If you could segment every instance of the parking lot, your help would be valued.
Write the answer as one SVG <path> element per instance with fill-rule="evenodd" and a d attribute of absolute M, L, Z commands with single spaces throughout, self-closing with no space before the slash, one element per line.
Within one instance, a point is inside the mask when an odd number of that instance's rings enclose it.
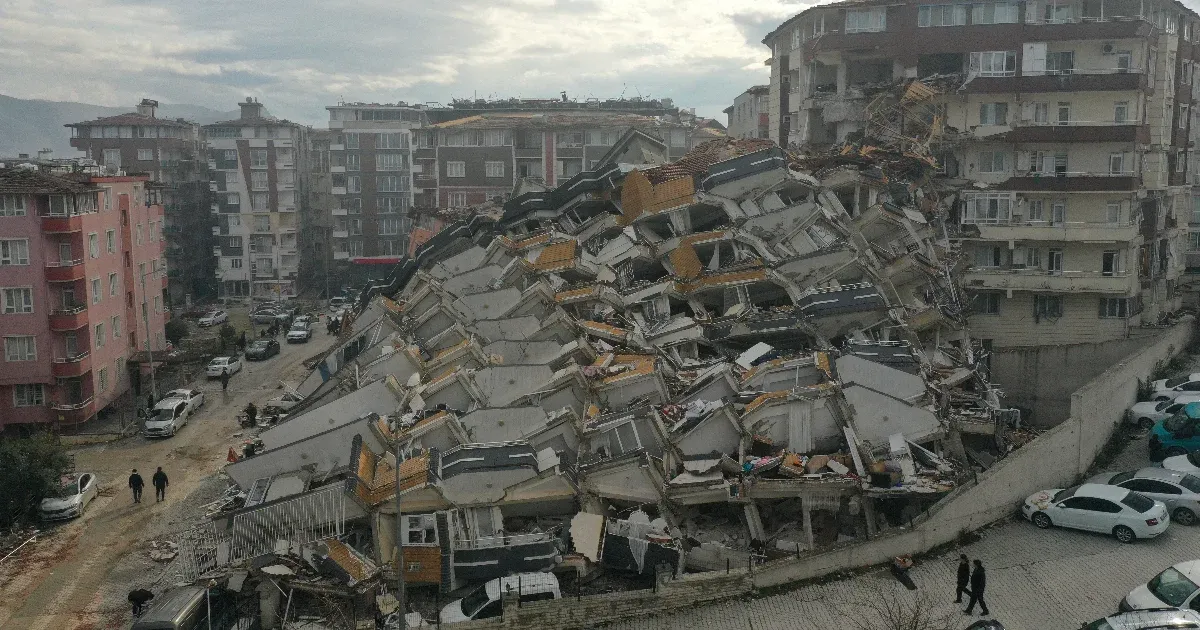
<path fill-rule="evenodd" d="M 1085 623 L 1115 612 L 1122 597 L 1166 567 L 1181 561 L 1200 558 L 1200 526 L 1186 527 L 1173 523 L 1161 537 L 1125 545 L 1108 536 L 1061 529 L 1039 530 L 1030 523 L 1013 518 L 982 532 L 982 539 L 960 549 L 973 559 L 978 557 L 989 571 L 986 598 L 994 618 L 1002 622 L 1007 630 L 1073 630 Z M 826 630 L 843 626 L 844 610 L 865 597 L 875 597 L 881 589 L 909 598 L 914 597 L 887 570 L 877 571 L 871 574 L 754 599 L 731 601 L 693 608 L 674 614 L 636 620 L 608 627 L 633 630 L 786 630 Z M 920 592 L 928 595 L 941 611 L 961 618 L 964 629 L 970 621 L 953 602 L 958 548 L 936 558 L 920 559 L 910 573 Z M 1145 437 L 1130 442 L 1108 470 L 1132 470 L 1148 464 Z"/>

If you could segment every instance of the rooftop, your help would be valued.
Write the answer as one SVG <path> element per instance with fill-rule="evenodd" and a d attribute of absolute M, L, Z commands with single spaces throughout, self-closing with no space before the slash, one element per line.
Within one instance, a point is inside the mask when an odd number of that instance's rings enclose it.
<path fill-rule="evenodd" d="M 65 124 L 64 127 L 74 127 L 104 125 L 160 126 L 188 128 L 196 124 L 181 118 L 173 120 L 144 115 L 132 112 L 99 118 L 89 121 Z"/>
<path fill-rule="evenodd" d="M 647 127 L 654 126 L 683 128 L 681 124 L 661 120 L 655 117 L 623 113 L 589 112 L 501 112 L 479 114 L 435 124 L 431 128 L 442 129 L 486 129 L 529 128 L 580 127 Z"/>
<path fill-rule="evenodd" d="M 57 194 L 82 193 L 97 190 L 84 179 L 69 178 L 37 172 L 26 169 L 18 169 L 9 168 L 0 170 L 0 193 L 49 194 Z"/>

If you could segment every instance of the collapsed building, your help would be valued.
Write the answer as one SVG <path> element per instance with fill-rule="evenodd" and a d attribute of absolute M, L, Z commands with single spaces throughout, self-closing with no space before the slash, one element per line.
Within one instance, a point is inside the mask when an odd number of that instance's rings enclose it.
<path fill-rule="evenodd" d="M 967 332 L 958 268 L 937 204 L 927 203 L 920 186 L 934 165 L 919 154 L 847 152 L 813 159 L 793 155 L 764 140 L 720 140 L 701 145 L 676 162 L 648 159 L 633 130 L 628 150 L 548 191 L 527 192 L 508 201 L 499 219 L 478 216 L 450 225 L 398 266 L 386 283 L 365 288 L 333 347 L 313 360 L 313 372 L 297 391 L 306 397 L 285 421 L 260 433 L 262 451 L 226 467 L 240 499 L 192 532 L 184 553 L 191 578 L 260 572 L 274 587 L 261 589 L 264 627 L 277 627 L 281 597 L 291 604 L 291 590 L 334 593 L 361 604 L 364 594 L 397 578 L 444 593 L 516 572 L 561 571 L 581 579 L 604 572 L 631 576 L 725 569 L 865 538 L 904 524 L 955 487 L 1003 433 L 1009 417 L 986 380 L 985 357 Z"/>

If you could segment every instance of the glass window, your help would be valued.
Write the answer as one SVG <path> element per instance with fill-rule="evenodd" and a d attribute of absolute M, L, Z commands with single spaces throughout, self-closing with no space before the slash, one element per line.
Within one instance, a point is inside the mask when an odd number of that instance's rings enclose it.
<path fill-rule="evenodd" d="M 251 190 L 268 190 L 268 173 L 265 171 L 251 171 Z"/>
<path fill-rule="evenodd" d="M 2 297 L 3 314 L 24 314 L 33 313 L 33 297 L 32 288 L 28 287 L 22 287 L 18 288 L 5 288 L 0 291 L 0 297 Z"/>
<path fill-rule="evenodd" d="M 6 361 L 12 362 L 19 361 L 32 361 L 37 359 L 36 344 L 35 336 L 8 336 L 4 338 L 5 346 L 5 355 Z"/>
<path fill-rule="evenodd" d="M 846 11 L 846 33 L 871 32 L 880 32 L 885 30 L 886 24 L 886 7 L 881 7 L 866 9 L 854 9 Z"/>
<path fill-rule="evenodd" d="M 22 266 L 29 264 L 28 249 L 28 239 L 6 239 L 0 241 L 0 266 L 7 266 L 11 265 Z"/>
<path fill-rule="evenodd" d="M 377 170 L 402 170 L 406 168 L 405 154 L 401 153 L 382 153 L 377 155 Z"/>
<path fill-rule="evenodd" d="M 1003 151 L 981 151 L 979 154 L 979 171 L 982 173 L 998 173 L 1006 171 L 1006 162 L 1007 152 Z"/>
<path fill-rule="evenodd" d="M 485 177 L 505 177 L 505 163 L 501 161 L 487 161 L 485 164 Z"/>
<path fill-rule="evenodd" d="M 1061 296 L 1035 295 L 1034 304 L 1035 318 L 1048 317 L 1061 317 L 1063 312 L 1062 300 Z"/>
<path fill-rule="evenodd" d="M 254 211 L 267 211 L 269 203 L 269 193 L 262 192 L 251 193 L 251 209 Z"/>
<path fill-rule="evenodd" d="M 1017 2 L 989 2 L 972 5 L 972 24 L 988 24 L 1017 23 L 1018 7 Z"/>
<path fill-rule="evenodd" d="M 1007 103 L 982 103 L 980 106 L 980 125 L 1007 125 Z"/>
<path fill-rule="evenodd" d="M 356 133 L 347 133 L 344 138 L 345 140 L 345 149 L 360 149 L 360 135 Z"/>
<path fill-rule="evenodd" d="M 409 144 L 408 139 L 408 134 L 404 133 L 378 133 L 376 139 L 376 149 L 403 149 L 408 148 Z"/>
<path fill-rule="evenodd" d="M 970 73 L 979 76 L 1015 76 L 1015 51 L 986 51 L 984 52 L 972 52 L 970 58 Z"/>
<path fill-rule="evenodd" d="M 465 162 L 459 161 L 451 161 L 446 163 L 447 177 L 458 178 L 465 177 Z"/>
<path fill-rule="evenodd" d="M 361 193 L 361 176 L 353 175 L 346 178 L 347 193 Z"/>
<path fill-rule="evenodd" d="M 943 4 L 941 5 L 923 5 L 919 7 L 918 26 L 923 27 L 956 26 L 966 24 L 967 4 Z"/>
<path fill-rule="evenodd" d="M 26 216 L 26 200 L 24 196 L 20 195 L 0 195 L 0 217 Z"/>
<path fill-rule="evenodd" d="M 267 157 L 267 149 L 251 149 L 251 168 L 266 168 L 268 164 Z"/>
<path fill-rule="evenodd" d="M 987 293 L 978 293 L 974 295 L 973 304 L 974 310 L 976 314 L 998 315 L 1000 308 L 1000 293 L 989 292 Z"/>
<path fill-rule="evenodd" d="M 91 282 L 92 303 L 96 304 L 101 302 L 102 299 L 101 278 L 93 278 Z"/>
<path fill-rule="evenodd" d="M 19 407 L 41 406 L 45 404 L 45 396 L 44 385 L 40 384 L 18 384 L 13 386 L 14 396 L 14 406 Z"/>
<path fill-rule="evenodd" d="M 154 149 L 138 149 L 138 161 L 150 161 L 154 160 Z"/>
<path fill-rule="evenodd" d="M 226 161 L 237 162 L 237 151 L 232 149 L 228 150 L 223 150 L 223 159 Z"/>

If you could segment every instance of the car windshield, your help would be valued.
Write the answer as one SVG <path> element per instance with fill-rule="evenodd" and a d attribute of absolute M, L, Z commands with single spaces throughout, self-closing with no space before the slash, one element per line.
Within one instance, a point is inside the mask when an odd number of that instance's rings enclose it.
<path fill-rule="evenodd" d="M 227 360 L 222 358 L 223 359 L 213 359 L 210 364 L 212 366 L 224 366 L 227 362 Z"/>
<path fill-rule="evenodd" d="M 257 350 L 262 350 L 266 349 L 270 344 L 266 341 L 256 341 L 251 344 L 250 348 Z"/>
<path fill-rule="evenodd" d="M 1053 498 L 1052 501 L 1056 503 L 1064 500 L 1073 496 L 1078 489 L 1079 485 L 1059 491 Z"/>
<path fill-rule="evenodd" d="M 57 489 L 55 496 L 57 498 L 69 498 L 79 494 L 79 485 L 78 480 L 74 480 L 63 484 Z"/>
<path fill-rule="evenodd" d="M 297 323 L 292 325 L 291 329 L 295 331 L 307 331 L 307 326 L 303 323 Z"/>
<path fill-rule="evenodd" d="M 1147 586 L 1151 593 L 1170 606 L 1179 607 L 1187 600 L 1189 596 L 1197 590 L 1197 585 L 1181 573 L 1172 567 L 1165 570 L 1150 580 Z"/>
<path fill-rule="evenodd" d="M 1161 412 L 1169 406 L 1173 404 L 1173 401 L 1167 400 L 1168 401 L 1163 401 L 1159 403 L 1155 406 L 1155 412 Z"/>
<path fill-rule="evenodd" d="M 1139 493 L 1131 491 L 1120 502 L 1140 513 L 1145 513 L 1154 507 L 1154 501 Z"/>
<path fill-rule="evenodd" d="M 1163 426 L 1168 431 L 1174 432 L 1186 427 L 1191 422 L 1191 418 L 1187 415 L 1185 411 L 1181 410 L 1180 412 L 1172 416 L 1164 421 Z"/>
<path fill-rule="evenodd" d="M 1179 376 L 1181 377 L 1170 378 L 1165 381 L 1164 385 L 1169 388 L 1173 388 L 1184 383 L 1188 382 L 1190 376 Z"/>
<path fill-rule="evenodd" d="M 1194 466 L 1200 467 L 1200 451 L 1190 452 L 1186 457 L 1188 462 Z"/>
<path fill-rule="evenodd" d="M 464 597 L 461 601 L 461 607 L 464 616 L 471 618 L 490 601 L 486 591 L 486 585 L 476 589 Z"/>
<path fill-rule="evenodd" d="M 148 420 L 151 422 L 166 422 L 171 420 L 174 414 L 172 409 L 160 409 Z"/>
<path fill-rule="evenodd" d="M 1113 476 L 1108 482 L 1108 484 L 1113 485 L 1117 485 L 1129 480 L 1133 478 L 1135 473 L 1133 472 L 1124 472 Z"/>
<path fill-rule="evenodd" d="M 1179 483 L 1179 484 L 1192 493 L 1200 493 L 1200 477 L 1194 475 L 1188 474 L 1183 476 Z"/>

